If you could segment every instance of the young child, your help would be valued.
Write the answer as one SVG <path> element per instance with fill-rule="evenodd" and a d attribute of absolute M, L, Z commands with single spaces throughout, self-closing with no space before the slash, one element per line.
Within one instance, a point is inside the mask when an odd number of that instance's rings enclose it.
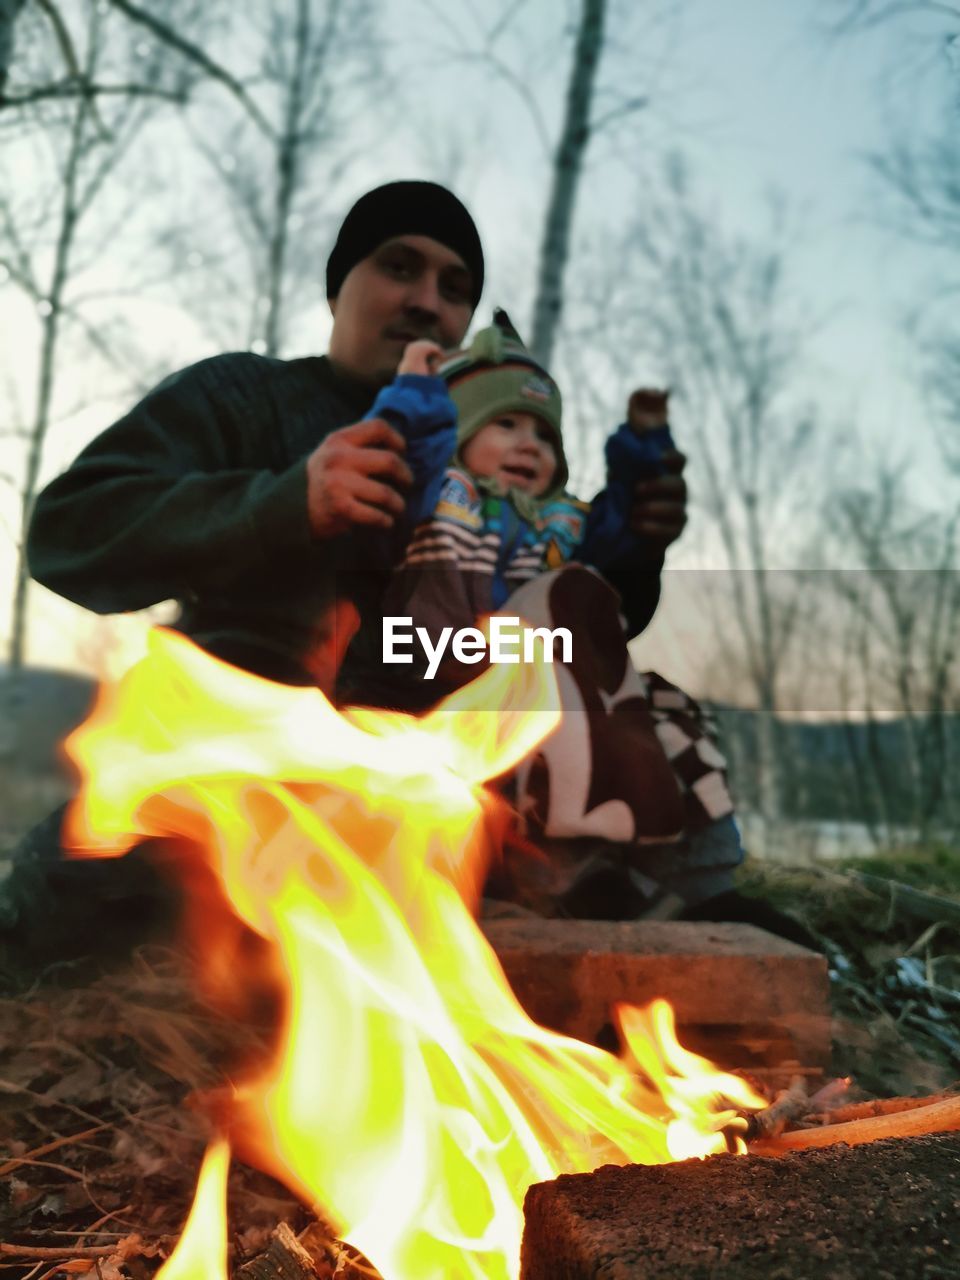
<path fill-rule="evenodd" d="M 384 605 L 385 612 L 407 615 L 433 635 L 447 625 L 457 629 L 476 626 L 478 619 L 502 608 L 513 591 L 539 573 L 567 562 L 582 538 L 588 507 L 564 492 L 568 470 L 562 442 L 560 392 L 551 377 L 533 361 L 505 320 L 479 333 L 469 349 L 444 358 L 432 344 L 417 343 L 407 350 L 396 383 L 381 394 L 372 412 L 396 420 L 396 392 L 409 394 L 415 389 L 429 398 L 437 418 L 443 404 L 453 431 L 446 469 L 426 481 L 421 501 L 419 457 L 411 455 L 409 416 L 401 427 L 408 440 L 407 460 L 415 475 L 414 493 L 407 505 L 414 528 Z M 423 695 L 432 702 L 447 689 L 477 675 L 477 667 L 447 663 Z"/>
<path fill-rule="evenodd" d="M 445 357 L 435 345 L 421 340 L 408 346 L 393 384 L 381 392 L 369 415 L 385 417 L 402 431 L 408 442 L 406 458 L 415 476 L 401 536 L 407 548 L 384 607 L 387 614 L 409 615 L 432 634 L 441 626 L 475 627 L 477 619 L 502 608 L 513 591 L 538 575 L 575 559 L 616 580 L 631 635 L 643 630 L 655 607 L 659 576 L 641 572 L 617 576 L 624 565 L 634 569 L 643 542 L 628 526 L 634 484 L 655 473 L 664 450 L 674 447 L 666 423 L 666 393 L 637 391 L 631 399 L 628 419 L 607 442 L 608 485 L 592 503 L 584 503 L 565 490 L 569 470 L 563 447 L 561 394 L 554 380 L 527 352 L 504 312 L 497 312 L 493 327 L 480 331 L 469 348 Z M 440 680 L 422 690 L 427 701 L 434 701 L 448 688 L 477 674 L 476 669 L 447 665 Z M 445 457 L 451 464 L 443 471 L 439 461 Z"/>
<path fill-rule="evenodd" d="M 568 493 L 560 391 L 549 373 L 532 359 L 502 311 L 467 349 L 446 357 L 430 342 L 409 345 L 394 383 L 381 392 L 369 415 L 386 417 L 405 434 L 414 481 L 407 508 L 406 546 L 384 603 L 384 615 L 409 617 L 436 642 L 442 629 L 472 627 L 492 611 L 518 616 L 532 626 L 567 626 L 573 636 L 573 660 L 556 666 L 563 711 L 562 726 L 518 772 L 516 800 L 528 829 L 550 857 L 515 861 L 506 895 L 542 912 L 625 917 L 640 914 L 667 889 L 674 904 L 701 900 L 730 887 L 730 870 L 742 857 L 738 839 L 724 841 L 722 854 L 701 867 L 685 836 L 732 813 L 722 757 L 710 738 L 696 704 L 659 678 L 635 672 L 625 642 L 648 622 L 657 600 L 659 574 L 643 573 L 644 542 L 628 524 L 634 485 L 655 472 L 664 449 L 671 448 L 664 392 L 635 392 L 626 421 L 607 441 L 608 486 L 590 505 Z M 412 711 L 426 706 L 477 674 L 480 667 L 446 659 L 432 680 L 425 679 L 426 655 L 414 645 L 414 664 L 395 667 L 395 705 Z M 619 596 L 603 578 L 615 580 Z"/>

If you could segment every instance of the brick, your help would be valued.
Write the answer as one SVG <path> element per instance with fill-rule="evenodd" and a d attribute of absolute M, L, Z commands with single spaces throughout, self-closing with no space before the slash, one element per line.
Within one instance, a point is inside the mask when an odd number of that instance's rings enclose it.
<path fill-rule="evenodd" d="M 520 1280 L 813 1280 L 942 1280 L 960 1275 L 960 1134 L 948 1133 L 915 1138 L 890 1139 L 852 1147 L 841 1145 L 774 1158 L 717 1156 L 660 1166 L 605 1166 L 591 1174 L 569 1175 L 530 1188 L 526 1197 Z"/>
<path fill-rule="evenodd" d="M 827 965 L 824 957 L 747 924 L 644 921 L 614 922 L 526 918 L 483 921 L 483 927 L 521 1004 L 536 1022 L 586 1041 L 611 1046 L 611 1008 L 617 1001 L 642 1005 L 659 996 L 669 1000 L 675 1010 L 682 1043 L 726 1066 L 768 1068 L 793 1061 L 817 1069 L 828 1062 L 830 1044 Z"/>

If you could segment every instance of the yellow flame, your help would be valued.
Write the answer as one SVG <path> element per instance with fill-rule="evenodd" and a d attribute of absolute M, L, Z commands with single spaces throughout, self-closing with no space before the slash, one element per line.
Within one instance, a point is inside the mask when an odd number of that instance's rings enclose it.
<path fill-rule="evenodd" d="M 227 1181 L 231 1149 L 225 1140 L 219 1138 L 209 1146 L 203 1160 L 192 1206 L 183 1231 L 174 1250 L 157 1273 L 156 1280 L 228 1280 L 226 1219 Z"/>
<path fill-rule="evenodd" d="M 629 1055 L 642 1073 L 650 1080 L 674 1117 L 667 1126 L 667 1143 L 671 1156 L 677 1160 L 705 1156 L 718 1150 L 717 1138 L 721 1130 L 731 1125 L 741 1112 L 759 1109 L 767 1104 L 741 1077 L 719 1070 L 707 1059 L 684 1048 L 676 1038 L 674 1011 L 667 1001 L 658 998 L 644 1009 L 620 1004 L 616 1010 L 617 1021 Z M 736 1137 L 737 1151 L 746 1152 L 746 1144 Z"/>
<path fill-rule="evenodd" d="M 271 685 L 217 662 L 174 633 L 156 632 L 144 662 L 103 695 L 93 717 L 67 744 L 85 780 L 69 826 L 83 853 L 119 853 L 140 835 L 175 834 L 197 840 L 234 914 L 267 941 L 286 986 L 285 1027 L 271 1062 L 236 1089 L 233 1132 L 241 1150 L 313 1205 L 390 1280 L 470 1277 L 505 1280 L 518 1274 L 523 1196 L 531 1183 L 609 1163 L 657 1163 L 726 1148 L 720 1128 L 731 1105 L 762 1106 L 743 1084 L 678 1046 L 668 1005 L 619 1012 L 631 1055 L 624 1059 L 534 1025 L 520 1007 L 470 910 L 482 881 L 498 811 L 481 783 L 507 770 L 557 724 L 555 687 L 550 667 L 493 668 L 423 719 L 356 708 L 340 716 L 318 692 Z M 250 977 L 228 947 L 226 927 L 209 911 L 203 922 L 209 978 L 234 989 Z"/>

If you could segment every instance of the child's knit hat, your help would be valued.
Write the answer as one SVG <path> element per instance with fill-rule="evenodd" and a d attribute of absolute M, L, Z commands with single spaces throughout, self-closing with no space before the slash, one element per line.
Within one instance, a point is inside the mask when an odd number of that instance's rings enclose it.
<path fill-rule="evenodd" d="M 544 420 L 554 430 L 557 455 L 557 470 L 553 485 L 539 501 L 559 495 L 567 483 L 568 467 L 563 448 L 561 422 L 562 403 L 559 389 L 549 374 L 528 352 L 504 311 L 496 308 L 492 326 L 477 333 L 470 347 L 446 357 L 436 371 L 445 380 L 458 412 L 458 424 L 456 460 L 462 467 L 462 449 L 482 427 L 496 417 L 513 411 L 530 413 Z"/>

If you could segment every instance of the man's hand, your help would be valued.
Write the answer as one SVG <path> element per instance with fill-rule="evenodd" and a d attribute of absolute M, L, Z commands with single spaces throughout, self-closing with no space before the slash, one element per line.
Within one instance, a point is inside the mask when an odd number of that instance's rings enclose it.
<path fill-rule="evenodd" d="M 663 550 L 679 537 L 686 523 L 687 488 L 682 474 L 686 464 L 686 456 L 675 449 L 663 454 L 662 463 L 667 474 L 639 482 L 635 487 L 629 522 L 631 530 L 659 546 Z"/>
<path fill-rule="evenodd" d="M 329 538 L 358 525 L 390 529 L 406 504 L 400 492 L 409 488 L 413 481 L 412 472 L 401 456 L 406 447 L 403 436 L 382 419 L 370 419 L 344 427 L 329 434 L 307 459 L 308 515 L 313 537 Z"/>

